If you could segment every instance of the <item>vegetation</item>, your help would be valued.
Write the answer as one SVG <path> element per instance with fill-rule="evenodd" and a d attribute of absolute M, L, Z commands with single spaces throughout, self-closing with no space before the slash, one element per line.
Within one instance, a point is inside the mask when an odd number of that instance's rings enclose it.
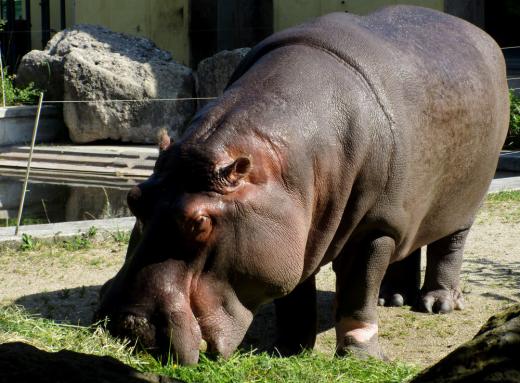
<path fill-rule="evenodd" d="M 200 365 L 182 368 L 171 361 L 164 366 L 148 354 L 136 351 L 132 343 L 112 338 L 102 327 L 95 326 L 87 327 L 62 324 L 30 314 L 18 306 L 8 305 L 0 308 L 0 343 L 22 341 L 50 352 L 66 349 L 89 354 L 111 356 L 141 371 L 173 377 L 189 382 L 400 382 L 409 381 L 420 370 L 416 366 L 400 363 L 389 363 L 373 360 L 362 361 L 351 358 L 336 358 L 316 352 L 288 358 L 279 358 L 263 353 L 243 352 L 234 354 L 228 361 L 218 360 L 214 362 L 203 354 Z M 21 276 L 29 272 L 38 277 L 49 275 L 56 278 L 56 269 L 48 265 L 74 265 L 87 273 L 91 270 L 104 270 L 115 265 L 119 266 L 124 259 L 124 247 L 130 233 L 121 231 L 106 236 L 104 242 L 96 243 L 93 237 L 97 234 L 94 228 L 87 233 L 69 241 L 88 244 L 79 251 L 69 251 L 64 241 L 56 241 L 52 243 L 41 243 L 26 235 L 24 240 L 33 250 L 4 249 L 0 258 L 0 269 L 10 267 L 9 272 Z M 408 332 L 414 338 L 420 331 L 444 339 L 451 338 L 465 327 L 482 320 L 479 313 L 487 306 L 475 306 L 473 315 L 470 306 L 461 314 L 455 313 L 449 317 L 423 315 L 404 310 L 396 309 L 396 315 L 388 317 L 380 333 L 382 339 L 409 344 L 411 338 L 405 338 Z M 520 190 L 488 194 L 479 216 L 485 218 L 485 224 L 494 224 L 497 219 L 504 220 L 512 227 L 520 220 Z M 48 296 L 48 305 L 61 306 L 71 305 L 71 301 L 79 295 L 89 295 L 89 288 L 83 287 L 62 290 L 57 301 Z M 507 266 L 495 267 L 496 263 L 470 263 L 477 270 L 470 275 L 480 275 L 486 267 L 498 270 Z M 502 286 L 517 283 L 512 273 L 495 280 Z M 473 294 L 472 300 L 481 294 L 470 291 L 477 286 L 463 279 L 464 293 Z M 98 247 L 106 252 L 100 255 L 92 251 Z M 497 305 L 504 304 L 504 300 L 497 300 Z M 473 254 L 473 261 L 480 258 Z M 334 344 L 334 335 L 329 339 Z"/>
<path fill-rule="evenodd" d="M 190 382 L 210 383 L 227 382 L 355 382 L 403 382 L 414 376 L 419 371 L 416 367 L 399 363 L 390 363 L 374 360 L 360 360 L 352 358 L 334 358 L 316 353 L 307 353 L 303 355 L 287 358 L 274 357 L 267 354 L 236 353 L 227 361 L 220 360 L 212 361 L 203 355 L 199 364 L 191 367 L 181 367 L 172 362 L 163 365 L 148 354 L 134 352 L 131 343 L 113 339 L 100 327 L 86 327 L 58 324 L 52 321 L 27 314 L 23 309 L 13 306 L 0 308 L 0 343 L 15 341 L 23 341 L 50 352 L 58 351 L 62 348 L 95 355 L 109 355 L 141 371 L 173 377 Z"/>
<path fill-rule="evenodd" d="M 92 245 L 92 241 L 94 237 L 95 237 L 97 233 L 97 229 L 94 227 L 90 227 L 86 233 L 82 233 L 62 242 L 63 248 L 69 251 L 76 251 L 90 248 Z"/>
<path fill-rule="evenodd" d="M 515 95 L 514 91 L 510 91 L 510 122 L 508 134 L 503 148 L 510 149 L 520 149 L 520 97 Z"/>
<path fill-rule="evenodd" d="M 15 75 L 8 75 L 7 68 L 4 68 L 4 79 L 3 84 L 7 106 L 20 105 L 24 104 L 29 105 L 36 104 L 38 101 L 41 91 L 41 90 L 36 88 L 32 82 L 27 87 L 23 88 L 19 88 L 15 87 L 14 82 Z"/>
<path fill-rule="evenodd" d="M 480 212 L 477 221 L 478 222 L 490 221 L 492 216 L 495 220 L 502 223 L 517 224 L 520 220 L 520 191 L 504 191 L 502 192 L 489 194 L 484 204 L 484 208 Z"/>

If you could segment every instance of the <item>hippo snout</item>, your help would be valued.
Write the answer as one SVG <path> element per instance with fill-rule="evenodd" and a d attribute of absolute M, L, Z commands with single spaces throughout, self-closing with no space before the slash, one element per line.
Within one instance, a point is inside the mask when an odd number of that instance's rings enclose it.
<path fill-rule="evenodd" d="M 139 343 L 146 348 L 152 350 L 157 348 L 155 336 L 156 332 L 156 327 L 145 316 L 137 316 L 133 314 L 123 314 L 111 324 L 109 324 L 109 328 L 110 332 L 117 336 L 139 341 Z"/>
<path fill-rule="evenodd" d="M 201 335 L 199 326 L 192 313 L 185 312 L 155 313 L 150 315 L 125 312 L 97 313 L 97 318 L 108 318 L 107 329 L 113 336 L 130 340 L 132 344 L 136 344 L 158 358 L 172 358 L 173 362 L 184 365 L 197 364 L 199 357 L 199 351 L 203 352 L 208 349 L 208 345 Z"/>

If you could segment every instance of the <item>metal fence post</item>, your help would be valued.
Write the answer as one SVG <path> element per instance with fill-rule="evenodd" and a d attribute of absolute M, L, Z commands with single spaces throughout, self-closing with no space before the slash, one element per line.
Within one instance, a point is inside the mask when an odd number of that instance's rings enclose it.
<path fill-rule="evenodd" d="M 40 116 L 44 93 L 43 95 L 43 91 L 40 95 L 37 112 L 34 125 L 29 156 L 28 158 L 27 167 L 23 188 L 18 211 L 17 222 L 15 231 L 15 235 L 18 235 L 22 214 L 26 191 L 27 191 L 27 187 L 29 176 L 31 163 L 35 144 L 36 137 Z"/>

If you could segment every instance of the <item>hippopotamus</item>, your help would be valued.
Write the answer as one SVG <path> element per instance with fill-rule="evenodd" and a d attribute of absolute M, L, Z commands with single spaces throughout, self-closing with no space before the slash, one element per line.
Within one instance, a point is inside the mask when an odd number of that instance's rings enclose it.
<path fill-rule="evenodd" d="M 316 275 L 322 266 L 331 263 L 336 275 L 335 322 L 338 355 L 356 352 L 383 357 L 378 341 L 377 307 L 381 283 L 395 265 L 394 278 L 389 276 L 383 292 L 392 298 L 409 279 L 416 284 L 417 257 L 422 246 L 427 248 L 425 278 L 419 294 L 419 305 L 428 311 L 445 313 L 463 306 L 459 277 L 465 240 L 492 178 L 508 126 L 509 102 L 503 54 L 491 37 L 468 22 L 434 10 L 409 6 L 391 6 L 366 16 L 334 12 L 272 35 L 253 48 L 236 69 L 223 95 L 198 111 L 177 142 L 162 141 L 162 149 L 150 179 L 130 190 L 127 203 L 137 219 L 125 263 L 112 281 L 103 288 L 97 316 L 108 316 L 110 332 L 135 339 L 152 352 L 173 355 L 181 365 L 197 363 L 201 343 L 211 353 L 227 357 L 239 346 L 258 308 L 270 302 L 275 303 L 279 336 L 276 345 L 288 354 L 313 347 L 316 337 Z"/>

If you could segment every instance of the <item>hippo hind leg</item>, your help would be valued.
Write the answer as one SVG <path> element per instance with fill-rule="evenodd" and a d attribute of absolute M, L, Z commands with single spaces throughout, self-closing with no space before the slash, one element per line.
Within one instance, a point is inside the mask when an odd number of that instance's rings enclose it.
<path fill-rule="evenodd" d="M 425 278 L 417 308 L 421 311 L 437 313 L 447 313 L 456 310 L 463 309 L 464 303 L 459 284 L 459 278 L 462 262 L 464 245 L 469 231 L 469 228 L 454 233 L 432 243 L 427 245 L 427 261 Z"/>
<path fill-rule="evenodd" d="M 399 307 L 405 304 L 411 305 L 415 305 L 418 299 L 421 279 L 420 269 L 421 257 L 421 249 L 419 248 L 413 252 L 407 257 L 401 261 L 390 264 L 386 272 L 380 289 L 378 305 L 383 306 L 388 306 Z"/>
<path fill-rule="evenodd" d="M 278 337 L 275 346 L 277 351 L 283 356 L 288 356 L 298 354 L 304 350 L 313 348 L 316 340 L 317 328 L 317 302 L 315 276 L 311 276 L 299 285 L 288 295 L 274 301 L 276 313 Z"/>

